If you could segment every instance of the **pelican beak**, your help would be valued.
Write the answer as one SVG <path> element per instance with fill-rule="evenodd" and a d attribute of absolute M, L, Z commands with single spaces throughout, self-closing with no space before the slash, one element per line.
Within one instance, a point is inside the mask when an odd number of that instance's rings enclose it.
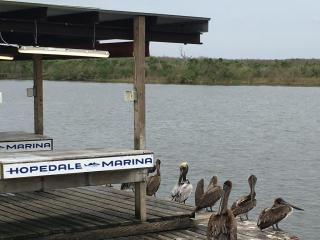
<path fill-rule="evenodd" d="M 284 202 L 285 204 L 292 207 L 293 208 L 297 210 L 304 211 L 304 209 L 300 208 L 289 203 L 285 201 Z"/>
<path fill-rule="evenodd" d="M 304 209 L 298 207 L 291 204 L 288 204 L 288 205 L 297 210 L 304 211 Z"/>
<path fill-rule="evenodd" d="M 250 186 L 251 190 L 251 199 L 253 199 L 254 195 L 255 187 L 255 183 L 253 179 L 252 178 Z"/>

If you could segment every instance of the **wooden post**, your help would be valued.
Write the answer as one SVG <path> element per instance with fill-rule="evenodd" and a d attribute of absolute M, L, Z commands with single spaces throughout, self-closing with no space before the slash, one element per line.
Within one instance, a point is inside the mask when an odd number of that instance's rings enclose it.
<path fill-rule="evenodd" d="M 39 134 L 43 135 L 43 86 L 42 65 L 42 59 L 41 55 L 34 55 L 33 57 L 33 61 L 34 81 L 34 88 L 33 86 L 34 92 L 34 130 L 35 134 Z"/>
<path fill-rule="evenodd" d="M 134 88 L 137 94 L 137 98 L 134 102 L 134 149 L 136 150 L 145 149 L 146 145 L 145 122 L 145 16 L 136 16 L 134 19 L 134 65 L 135 69 L 134 84 Z M 142 221 L 147 221 L 146 210 L 146 182 L 135 182 L 135 213 L 136 217 Z"/>

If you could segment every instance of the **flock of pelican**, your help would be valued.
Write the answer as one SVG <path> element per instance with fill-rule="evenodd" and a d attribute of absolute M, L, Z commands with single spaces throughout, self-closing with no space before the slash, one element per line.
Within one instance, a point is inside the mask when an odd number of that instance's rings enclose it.
<path fill-rule="evenodd" d="M 232 204 L 231 208 L 228 208 L 228 201 L 230 193 L 232 189 L 232 182 L 228 180 L 229 181 L 224 182 L 223 187 L 219 186 L 217 176 L 212 177 L 205 192 L 204 187 L 204 181 L 202 178 L 197 184 L 195 194 L 195 206 L 194 213 L 204 209 L 212 212 L 212 208 L 220 200 L 218 211 L 210 216 L 208 223 L 207 234 L 207 239 L 214 240 L 237 240 L 237 225 L 236 218 L 238 215 L 241 221 L 249 220 L 248 213 L 257 205 L 255 188 L 257 180 L 256 175 L 252 175 L 248 178 L 248 182 L 250 189 L 250 193 L 240 198 Z M 263 209 L 258 218 L 257 226 L 262 230 L 272 226 L 274 230 L 280 230 L 278 223 L 290 215 L 294 209 L 303 211 L 304 210 L 285 201 L 281 198 L 276 198 L 271 207 Z M 180 203 L 185 203 L 192 193 L 193 187 L 187 176 L 189 169 L 187 162 L 182 162 L 179 166 L 179 172 L 180 170 L 178 181 L 171 191 L 171 200 Z M 155 174 L 147 177 L 146 186 L 146 194 L 149 196 L 156 196 L 156 192 L 158 191 L 161 181 L 160 166 L 161 162 L 158 158 L 155 165 L 155 167 L 149 170 L 149 174 L 155 172 Z M 132 188 L 129 184 L 122 184 L 121 189 Z"/>

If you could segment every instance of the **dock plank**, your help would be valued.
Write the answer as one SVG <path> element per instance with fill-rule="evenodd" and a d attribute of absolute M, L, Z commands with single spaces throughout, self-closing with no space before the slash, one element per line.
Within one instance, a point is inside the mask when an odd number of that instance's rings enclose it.
<path fill-rule="evenodd" d="M 86 192 L 89 194 L 96 196 L 96 192 L 100 197 L 107 198 L 111 198 L 111 200 L 116 200 L 113 204 L 118 204 L 122 203 L 126 204 L 126 208 L 128 208 L 134 210 L 134 197 L 130 198 L 122 193 L 126 191 L 122 191 L 116 194 L 114 192 L 101 190 L 99 189 L 92 188 L 88 191 L 87 192 L 88 188 L 86 189 L 80 189 L 82 190 L 77 189 L 74 191 L 81 191 Z M 184 209 L 182 208 L 175 208 L 175 210 L 171 210 L 162 205 L 158 204 L 159 205 L 155 204 L 152 198 L 150 199 L 149 197 L 148 201 L 149 199 L 147 206 L 147 212 L 148 216 L 153 217 L 151 216 L 162 217 L 186 214 L 184 215 L 190 215 L 190 211 L 180 211 Z"/>
<path fill-rule="evenodd" d="M 145 239 L 150 240 L 184 240 L 197 239 L 202 240 L 206 239 L 207 222 L 208 218 L 212 213 L 203 212 L 196 215 L 196 219 L 191 220 L 191 211 L 193 207 L 153 197 L 147 197 L 148 221 L 141 223 L 134 218 L 134 194 L 129 191 L 121 191 L 114 188 L 102 186 L 89 187 L 73 188 L 40 192 L 34 192 L 11 194 L 0 194 L 0 240 L 30 240 L 34 239 L 53 240 L 94 240 L 98 239 L 129 240 Z M 271 239 L 278 240 L 290 239 L 288 234 L 267 229 L 263 232 L 256 228 L 256 223 L 249 221 L 242 222 L 238 220 L 238 240 L 267 240 Z"/>
<path fill-rule="evenodd" d="M 81 226 L 85 226 L 82 222 L 86 220 L 83 218 L 80 219 L 71 214 L 66 214 L 64 211 L 58 210 L 53 206 L 47 206 L 43 204 L 38 199 L 26 198 L 22 196 L 10 196 L 12 197 L 8 197 L 4 200 L 5 199 L 0 199 L 0 201 L 14 202 L 14 204 L 18 204 L 19 206 L 24 207 L 27 209 L 31 209 L 36 212 L 43 214 L 45 217 L 52 218 L 56 220 L 60 223 L 62 221 L 68 226 L 73 228 L 76 226 L 80 225 Z"/>

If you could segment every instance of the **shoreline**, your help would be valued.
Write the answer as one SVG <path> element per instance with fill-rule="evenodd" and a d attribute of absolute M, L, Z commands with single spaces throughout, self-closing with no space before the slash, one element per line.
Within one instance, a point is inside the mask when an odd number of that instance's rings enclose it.
<path fill-rule="evenodd" d="M 146 60 L 146 83 L 153 84 L 201 85 L 234 86 L 310 86 L 320 86 L 320 60 L 314 59 L 263 60 L 232 60 L 205 58 L 179 58 L 157 57 L 148 57 Z M 114 59 L 104 60 L 99 59 L 61 60 L 49 60 L 43 61 L 43 78 L 47 80 L 62 81 L 96 82 L 117 83 L 129 83 L 133 82 L 133 72 L 134 68 L 133 59 L 130 58 Z M 33 66 L 31 61 L 6 62 L 0 61 L 0 80 L 21 79 L 32 79 L 34 74 L 32 72 Z"/>

